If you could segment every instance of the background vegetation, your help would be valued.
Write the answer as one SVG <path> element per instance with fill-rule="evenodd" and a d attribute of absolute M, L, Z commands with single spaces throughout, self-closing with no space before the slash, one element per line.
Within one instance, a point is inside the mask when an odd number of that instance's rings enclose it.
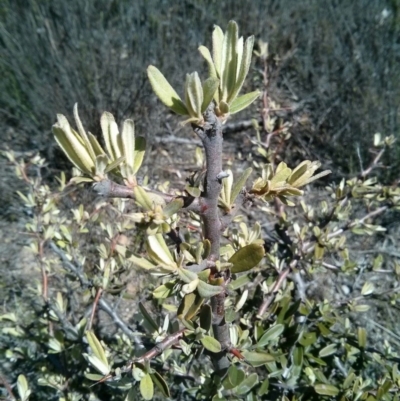
<path fill-rule="evenodd" d="M 385 1 L 254 1 L 250 3 L 233 1 L 90 1 L 84 2 L 3 0 L 0 4 L 0 120 L 3 148 L 13 148 L 19 156 L 28 156 L 38 151 L 47 159 L 46 167 L 34 170 L 45 182 L 55 185 L 54 175 L 70 168 L 52 138 L 50 129 L 58 112 L 70 117 L 73 105 L 77 101 L 87 128 L 96 135 L 100 132 L 98 115 L 105 110 L 112 112 L 118 121 L 133 116 L 139 133 L 146 136 L 152 150 L 146 160 L 146 172 L 154 181 L 167 180 L 180 184 L 196 162 L 176 149 L 176 139 L 193 138 L 157 102 L 146 79 L 145 70 L 148 64 L 156 64 L 176 87 L 184 73 L 198 67 L 196 50 L 199 44 L 208 43 L 213 23 L 224 27 L 231 18 L 237 20 L 244 36 L 251 34 L 269 43 L 268 82 L 263 84 L 263 65 L 259 60 L 254 63 L 247 85 L 251 89 L 263 87 L 281 110 L 275 115 L 290 124 L 291 139 L 281 142 L 276 159 L 295 162 L 300 158 L 320 159 L 334 174 L 328 179 L 335 181 L 357 175 L 373 160 L 369 150 L 374 132 L 398 136 L 400 93 L 400 71 L 397 67 L 400 56 L 400 4 L 397 0 Z M 14 190 L 26 188 L 14 177 L 14 167 L 5 159 L 1 159 L 4 173 L 1 178 L 2 206 L 2 272 L 1 276 L 3 313 L 20 310 L 27 327 L 34 321 L 42 306 L 30 309 L 33 296 L 26 288 L 26 282 L 37 276 L 36 261 L 19 249 L 28 242 L 21 234 L 31 210 L 23 207 Z M 375 280 L 389 285 L 396 280 L 396 244 L 399 232 L 391 223 L 398 217 L 391 214 L 380 222 L 390 229 L 387 235 L 380 234 L 362 242 L 354 238 L 354 249 L 362 253 L 356 257 L 361 270 L 376 266 L 371 262 L 376 255 L 366 253 L 376 244 L 386 252 L 387 259 L 378 266 L 387 266 L 388 274 L 384 279 L 374 273 Z M 6 382 L 15 383 L 18 373 L 31 371 L 30 383 L 35 383 L 35 373 L 50 362 L 57 370 L 64 367 L 44 350 L 35 349 L 32 354 L 43 359 L 16 358 L 16 362 L 8 355 L 3 374 Z M 241 133 L 233 126 L 227 145 L 227 162 L 234 160 L 238 152 L 255 152 L 257 148 L 247 138 L 256 136 L 249 123 Z M 388 185 L 398 180 L 399 144 L 395 145 L 384 157 L 386 169 L 373 171 Z M 387 301 L 374 304 L 372 318 L 393 334 L 399 329 L 392 311 Z M 73 192 L 63 197 L 61 209 L 65 211 L 78 205 L 84 196 L 88 205 L 94 198 L 87 193 Z M 330 275 L 318 273 L 314 281 L 332 290 Z M 359 290 L 361 281 L 336 280 L 338 286 Z M 245 115 L 238 116 L 246 124 L 251 117 L 261 120 L 260 111 L 255 107 Z M 382 330 L 369 327 L 375 345 L 382 340 Z M 3 343 L 12 348 L 22 344 L 5 333 Z M 310 203 L 325 196 L 316 188 L 310 195 Z M 93 251 L 102 235 L 101 229 L 89 245 Z M 388 338 L 397 345 L 399 341 L 389 334 Z M 57 397 L 49 390 L 45 397 Z M 270 229 L 272 222 L 264 222 Z"/>

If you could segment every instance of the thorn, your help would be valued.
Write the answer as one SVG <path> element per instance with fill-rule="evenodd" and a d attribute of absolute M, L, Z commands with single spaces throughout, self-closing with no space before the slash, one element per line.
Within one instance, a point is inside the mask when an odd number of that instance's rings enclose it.
<path fill-rule="evenodd" d="M 223 171 L 219 173 L 216 178 L 217 178 L 217 179 L 220 183 L 222 179 L 229 177 L 229 173 L 224 171 Z"/>

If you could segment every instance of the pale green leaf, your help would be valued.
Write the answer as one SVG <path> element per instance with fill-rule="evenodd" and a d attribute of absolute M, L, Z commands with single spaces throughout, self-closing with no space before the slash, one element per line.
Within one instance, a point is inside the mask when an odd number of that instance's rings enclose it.
<path fill-rule="evenodd" d="M 211 352 L 216 353 L 220 352 L 221 350 L 221 344 L 213 337 L 209 336 L 205 336 L 199 340 L 201 341 L 201 342 L 205 349 L 206 349 Z"/>
<path fill-rule="evenodd" d="M 146 146 L 146 141 L 144 137 L 137 137 L 135 140 L 134 162 L 133 169 L 133 173 L 136 174 L 142 164 L 144 158 Z"/>
<path fill-rule="evenodd" d="M 93 332 L 89 331 L 86 332 L 86 337 L 88 341 L 89 345 L 92 350 L 94 354 L 104 365 L 108 367 L 108 361 L 103 348 L 100 342 L 97 338 Z"/>
<path fill-rule="evenodd" d="M 313 386 L 317 394 L 331 396 L 335 396 L 339 394 L 339 389 L 336 387 L 332 385 L 328 384 L 317 384 Z"/>
<path fill-rule="evenodd" d="M 139 309 L 144 319 L 147 323 L 150 328 L 155 331 L 158 331 L 159 327 L 158 326 L 146 309 L 142 302 L 139 302 Z"/>
<path fill-rule="evenodd" d="M 234 114 L 246 108 L 252 103 L 259 97 L 260 93 L 259 91 L 254 91 L 241 96 L 235 98 L 230 105 L 230 114 Z"/>
<path fill-rule="evenodd" d="M 154 66 L 150 65 L 147 70 L 148 76 L 153 90 L 158 97 L 165 105 L 176 113 L 182 115 L 190 115 L 186 107 L 179 96 L 176 92 L 168 82 L 162 73 Z"/>
<path fill-rule="evenodd" d="M 121 137 L 122 141 L 123 154 L 125 157 L 125 162 L 131 171 L 129 175 L 133 174 L 134 167 L 135 161 L 135 133 L 134 120 L 128 119 L 124 121 Z"/>
<path fill-rule="evenodd" d="M 198 49 L 201 55 L 203 56 L 207 63 L 209 71 L 209 75 L 211 78 L 215 78 L 218 79 L 218 78 L 214 63 L 212 59 L 211 54 L 208 48 L 204 46 L 200 46 Z"/>
<path fill-rule="evenodd" d="M 251 64 L 252 52 L 254 44 L 254 36 L 250 36 L 246 41 L 244 45 L 243 54 L 240 61 L 241 61 L 238 67 L 238 72 L 235 86 L 228 99 L 228 103 L 232 102 L 237 96 L 239 94 L 247 75 Z"/>
<path fill-rule="evenodd" d="M 242 189 L 245 185 L 248 178 L 251 174 L 252 172 L 252 168 L 247 168 L 235 182 L 233 187 L 231 193 L 230 199 L 231 203 L 234 203 L 237 197 Z"/>
<path fill-rule="evenodd" d="M 199 281 L 197 288 L 197 289 L 199 293 L 202 298 L 209 298 L 216 295 L 220 294 L 223 290 L 223 286 L 217 286 L 211 285 L 202 281 Z"/>
<path fill-rule="evenodd" d="M 88 137 L 84 129 L 78 113 L 78 105 L 79 104 L 75 103 L 73 110 L 75 121 L 77 125 L 78 131 L 84 143 L 85 147 L 89 154 L 92 160 L 94 160 L 96 156 Z"/>
<path fill-rule="evenodd" d="M 156 371 L 153 371 L 155 372 L 151 374 L 151 378 L 163 395 L 164 397 L 168 398 L 171 396 L 170 393 L 168 385 L 161 375 Z"/>
<path fill-rule="evenodd" d="M 211 77 L 204 81 L 203 86 L 203 102 L 201 108 L 201 112 L 203 113 L 207 108 L 210 104 L 217 90 L 219 85 L 219 81 L 217 78 Z"/>
<path fill-rule="evenodd" d="M 141 380 L 140 383 L 140 390 L 142 397 L 146 400 L 150 400 L 153 398 L 154 392 L 154 387 L 152 379 L 150 374 L 147 373 Z"/>
<path fill-rule="evenodd" d="M 281 335 L 284 330 L 284 325 L 282 324 L 276 324 L 276 325 L 270 328 L 264 333 L 260 339 L 257 344 L 258 347 L 263 347 L 276 339 Z"/>
<path fill-rule="evenodd" d="M 236 387 L 236 394 L 240 395 L 244 395 L 250 392 L 253 387 L 258 383 L 258 376 L 256 373 L 252 373 L 245 379 Z"/>
<path fill-rule="evenodd" d="M 266 353 L 262 352 L 258 352 L 243 350 L 242 355 L 246 358 L 244 359 L 254 367 L 262 366 L 263 365 L 267 363 L 275 361 L 275 357 L 273 355 Z"/>
<path fill-rule="evenodd" d="M 224 37 L 224 33 L 220 27 L 216 25 L 213 30 L 212 39 L 213 59 L 215 67 L 217 73 L 217 77 L 221 79 L 222 75 L 221 66 Z"/>
<path fill-rule="evenodd" d="M 261 261 L 264 256 L 265 252 L 263 245 L 255 243 L 252 243 L 240 249 L 230 258 L 228 262 L 233 264 L 231 271 L 233 273 L 238 273 L 250 270 L 254 267 Z"/>

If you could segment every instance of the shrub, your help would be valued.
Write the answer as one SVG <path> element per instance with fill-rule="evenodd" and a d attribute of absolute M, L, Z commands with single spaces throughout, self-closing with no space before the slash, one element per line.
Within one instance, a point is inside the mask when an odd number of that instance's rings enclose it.
<path fill-rule="evenodd" d="M 372 264 L 362 265 L 347 244 L 358 236 L 374 241 L 386 228 L 374 221 L 400 208 L 400 188 L 381 184 L 372 174 L 394 139 L 374 135 L 375 156 L 369 167 L 353 178 L 328 186 L 317 201 L 304 194 L 304 186 L 328 174 L 329 170 L 315 174 L 321 162 L 305 160 L 292 169 L 284 162 L 278 162 L 260 137 L 265 134 L 282 142 L 289 139 L 287 125 L 274 132 L 274 117 L 266 116 L 253 142 L 258 153 L 238 175 L 223 169 L 223 125 L 231 115 L 244 109 L 259 97 L 259 91 L 239 94 L 250 67 L 254 38 L 239 38 L 237 24 L 231 20 L 225 33 L 218 27 L 214 28 L 212 52 L 202 45 L 199 50 L 208 64 L 209 77 L 201 82 L 198 72 L 187 74 L 182 99 L 154 65 L 146 70 L 154 92 L 168 108 L 184 117 L 202 143 L 204 155 L 197 151 L 195 157 L 205 165 L 189 177 L 183 191 L 166 191 L 167 185 L 161 182 L 151 186 L 147 177 L 138 177 L 146 148 L 144 139 L 136 135 L 133 119 L 125 120 L 120 131 L 112 113 L 104 112 L 101 119 L 104 146 L 84 128 L 75 105 L 75 131 L 61 114 L 52 129 L 57 142 L 75 167 L 74 177 L 67 183 L 64 172 L 59 178 L 60 190 L 53 192 L 41 180 L 41 175 L 32 176 L 29 172 L 32 166 L 39 172 L 46 164 L 38 155 L 25 164 L 8 151 L 7 156 L 31 190 L 20 196 L 35 215 L 26 230 L 32 235 L 31 249 L 37 259 L 42 279 L 27 288 L 37 297 L 24 315 L 15 311 L 2 315 L 4 344 L 2 359 L 15 370 L 19 397 L 23 400 L 47 396 L 62 400 L 97 399 L 109 400 L 166 397 L 177 399 L 332 399 L 393 399 L 399 388 L 398 357 L 387 339 L 380 344 L 370 336 L 370 325 L 360 316 L 376 303 L 383 302 L 396 306 L 398 286 L 382 288 L 367 279 L 369 274 L 383 270 L 394 278 L 400 272 L 398 264 L 391 265 L 378 250 Z M 74 207 L 68 216 L 59 212 L 65 195 L 87 181 L 101 199 Z M 136 315 L 125 320 L 111 303 L 125 302 Z M 258 54 L 262 62 L 267 60 L 267 48 L 261 42 Z M 316 289 L 312 288 L 321 276 L 333 280 Z M 119 330 L 109 329 L 100 308 Z M 134 282 L 134 301 L 129 299 L 128 284 Z M 339 281 L 354 280 L 352 291 Z M 334 293 L 335 279 L 343 293 Z M 271 101 L 264 90 L 263 105 Z M 36 383 L 55 390 L 39 390 Z M 136 205 L 129 211 L 127 199 Z M 397 337 L 389 328 L 390 340 Z"/>

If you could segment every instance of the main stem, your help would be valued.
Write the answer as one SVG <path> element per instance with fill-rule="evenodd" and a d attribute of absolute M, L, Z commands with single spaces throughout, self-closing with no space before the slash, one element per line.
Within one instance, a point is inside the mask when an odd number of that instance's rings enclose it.
<path fill-rule="evenodd" d="M 216 278 L 222 277 L 225 283 L 224 275 L 216 269 L 215 262 L 219 261 L 220 255 L 220 241 L 222 226 L 220 219 L 218 207 L 218 198 L 221 191 L 222 183 L 219 176 L 222 171 L 222 154 L 223 138 L 221 121 L 217 117 L 214 112 L 214 104 L 204 112 L 205 123 L 203 127 L 194 127 L 194 130 L 201 140 L 204 147 L 206 160 L 206 166 L 207 170 L 205 180 L 204 190 L 199 200 L 200 206 L 200 213 L 203 223 L 203 228 L 204 238 L 209 240 L 211 245 L 211 252 L 209 258 L 210 266 L 215 266 L 211 270 L 211 278 Z M 224 292 L 211 298 L 212 318 L 212 324 L 214 336 L 221 343 L 222 351 L 211 355 L 215 371 L 220 376 L 224 376 L 230 365 L 227 355 L 227 351 L 231 347 L 228 326 L 225 321 L 225 310 L 224 306 L 225 294 Z"/>

